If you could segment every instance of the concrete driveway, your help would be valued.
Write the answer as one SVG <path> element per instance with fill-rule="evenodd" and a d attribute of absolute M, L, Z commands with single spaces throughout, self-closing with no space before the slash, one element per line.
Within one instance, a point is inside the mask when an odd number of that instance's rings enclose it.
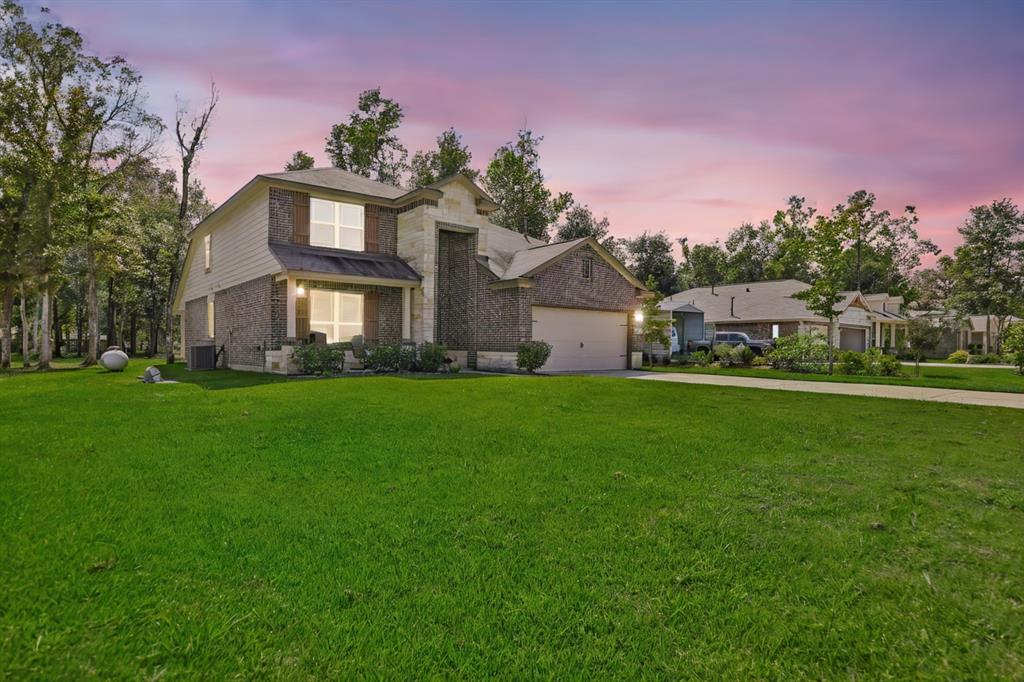
<path fill-rule="evenodd" d="M 828 382 L 682 373 L 615 370 L 581 373 L 593 376 L 608 376 L 647 381 L 656 381 L 789 391 L 874 397 L 1004 407 L 1024 410 L 1024 394 L 871 384 Z"/>

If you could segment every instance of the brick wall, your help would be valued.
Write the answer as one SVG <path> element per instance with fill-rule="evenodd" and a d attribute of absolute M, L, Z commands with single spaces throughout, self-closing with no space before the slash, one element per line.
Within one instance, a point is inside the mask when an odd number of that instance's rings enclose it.
<path fill-rule="evenodd" d="M 738 322 L 736 323 L 715 323 L 715 332 L 738 332 L 745 333 L 752 339 L 772 339 L 772 324 L 779 324 L 779 336 L 785 336 L 798 333 L 798 322 L 764 323 Z"/>
<path fill-rule="evenodd" d="M 534 276 L 533 305 L 539 305 L 613 311 L 632 311 L 639 305 L 634 286 L 590 247 L 585 245 Z M 591 277 L 588 281 L 583 277 L 584 259 L 592 259 Z"/>
<path fill-rule="evenodd" d="M 627 312 L 639 306 L 635 288 L 591 248 L 585 247 L 567 256 L 538 274 L 533 288 L 508 288 L 492 289 L 487 286 L 497 278 L 476 260 L 477 234 L 447 230 L 439 223 L 436 281 L 437 303 L 435 310 L 436 339 L 453 350 L 483 351 L 490 352 L 514 352 L 520 342 L 532 339 L 532 305 L 541 305 Z M 591 278 L 583 278 L 584 258 L 592 258 Z"/>
<path fill-rule="evenodd" d="M 358 293 L 364 293 L 375 292 L 381 295 L 378 310 L 379 340 L 382 343 L 398 343 L 402 341 L 402 289 L 397 287 L 376 286 L 313 280 L 308 281 L 299 281 L 307 290 L 312 289 Z"/>
<path fill-rule="evenodd" d="M 269 242 L 291 243 L 293 239 L 293 192 L 272 187 L 269 190 Z"/>
<path fill-rule="evenodd" d="M 397 221 L 398 211 L 392 207 L 378 206 L 379 219 L 378 226 L 378 236 L 380 253 L 393 255 L 397 255 L 397 234 L 398 230 Z"/>
<path fill-rule="evenodd" d="M 214 299 L 215 313 L 215 341 L 218 348 L 225 346 L 225 358 L 221 361 L 232 367 L 242 366 L 263 368 L 265 361 L 265 351 L 272 347 L 276 339 L 272 302 L 275 285 L 273 277 L 268 275 L 217 292 Z"/>
<path fill-rule="evenodd" d="M 476 234 L 439 230 L 437 242 L 437 276 L 435 280 L 435 340 L 451 349 L 466 350 L 471 349 L 471 320 L 477 291 L 475 272 Z"/>

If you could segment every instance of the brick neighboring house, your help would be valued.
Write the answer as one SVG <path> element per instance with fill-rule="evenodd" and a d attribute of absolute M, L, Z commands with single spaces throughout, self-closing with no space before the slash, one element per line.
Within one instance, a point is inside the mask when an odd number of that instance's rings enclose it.
<path fill-rule="evenodd" d="M 811 312 L 803 302 L 792 295 L 810 287 L 806 283 L 790 279 L 746 283 L 689 289 L 666 298 L 660 307 L 667 312 L 681 304 L 689 304 L 704 313 L 705 336 L 720 332 L 744 332 L 753 339 L 769 339 L 804 331 L 827 331 L 827 320 Z M 843 300 L 836 306 L 837 344 L 841 349 L 863 351 L 869 347 L 896 348 L 902 343 L 896 333 L 907 325 L 907 320 L 901 312 L 903 298 L 884 294 L 865 294 L 855 291 L 843 292 Z"/>
<path fill-rule="evenodd" d="M 632 319 L 645 290 L 620 262 L 592 238 L 549 244 L 494 225 L 487 217 L 498 206 L 471 180 L 461 174 L 410 192 L 334 168 L 257 175 L 193 231 L 174 306 L 181 316 L 182 346 L 188 359 L 191 346 L 213 344 L 223 351 L 222 365 L 243 370 L 289 372 L 291 348 L 314 332 L 323 332 L 331 343 L 362 335 L 369 342 L 444 343 L 450 355 L 472 369 L 514 369 L 517 344 L 527 340 L 546 340 L 554 346 L 546 370 L 627 368 L 633 364 Z"/>

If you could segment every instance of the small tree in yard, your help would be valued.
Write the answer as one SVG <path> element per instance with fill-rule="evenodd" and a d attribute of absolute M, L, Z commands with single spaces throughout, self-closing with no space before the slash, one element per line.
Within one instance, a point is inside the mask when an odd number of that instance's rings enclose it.
<path fill-rule="evenodd" d="M 1016 365 L 1020 374 L 1024 375 L 1024 322 L 1016 322 L 1007 327 L 1004 331 L 1002 335 L 1001 343 L 1003 351 L 1009 355 L 1013 364 Z"/>
<path fill-rule="evenodd" d="M 669 345 L 670 341 L 667 331 L 671 321 L 660 317 L 662 312 L 659 307 L 665 297 L 658 289 L 654 276 L 649 274 L 645 286 L 654 294 L 643 301 L 641 308 L 643 319 L 641 326 L 641 330 L 644 342 L 648 344 L 650 349 L 649 356 L 653 365 L 653 343 L 658 342 L 665 346 Z"/>
<path fill-rule="evenodd" d="M 844 288 L 847 272 L 846 261 L 844 255 L 850 239 L 850 223 L 849 208 L 841 206 L 835 209 L 830 216 L 818 216 L 804 247 L 810 260 L 817 266 L 818 274 L 812 285 L 807 289 L 794 294 L 794 298 L 804 301 L 812 312 L 828 320 L 828 374 L 833 375 L 834 357 L 834 333 L 835 321 L 839 314 L 836 309 L 837 304 L 843 300 L 842 292 Z"/>
<path fill-rule="evenodd" d="M 942 327 L 933 324 L 925 318 L 919 317 L 909 319 L 906 329 L 906 339 L 915 360 L 915 375 L 920 377 L 920 362 L 926 352 L 935 350 L 941 341 Z"/>

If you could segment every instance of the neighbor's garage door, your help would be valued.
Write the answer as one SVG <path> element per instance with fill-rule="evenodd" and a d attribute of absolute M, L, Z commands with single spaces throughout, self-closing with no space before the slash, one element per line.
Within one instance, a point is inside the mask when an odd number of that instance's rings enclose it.
<path fill-rule="evenodd" d="M 627 313 L 533 306 L 532 339 L 546 341 L 552 345 L 552 355 L 541 371 L 626 369 L 627 333 L 626 327 Z"/>
<path fill-rule="evenodd" d="M 840 334 L 839 345 L 842 350 L 862 351 L 866 350 L 866 330 L 862 329 L 844 328 L 840 328 Z"/>

